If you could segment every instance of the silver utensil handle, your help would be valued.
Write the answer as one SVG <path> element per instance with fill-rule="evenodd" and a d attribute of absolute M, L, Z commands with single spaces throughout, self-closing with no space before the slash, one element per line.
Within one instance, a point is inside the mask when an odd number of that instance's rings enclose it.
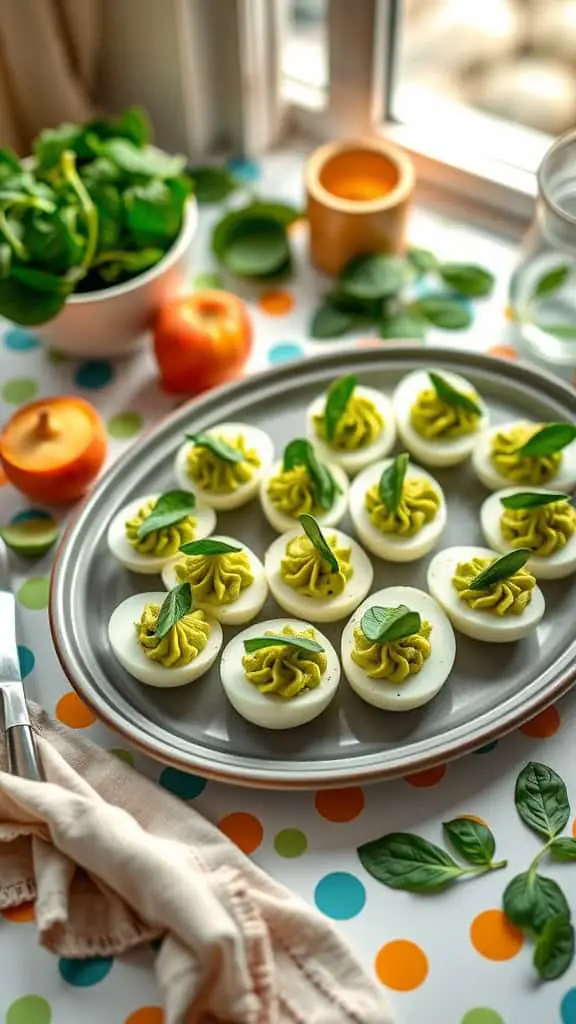
<path fill-rule="evenodd" d="M 10 773 L 24 778 L 36 781 L 44 781 L 44 776 L 41 768 L 31 727 L 27 725 L 15 725 L 6 730 L 8 761 L 8 768 Z"/>

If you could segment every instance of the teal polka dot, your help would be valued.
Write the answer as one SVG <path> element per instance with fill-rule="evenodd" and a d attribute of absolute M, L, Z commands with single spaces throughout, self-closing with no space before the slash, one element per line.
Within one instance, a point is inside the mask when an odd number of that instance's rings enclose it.
<path fill-rule="evenodd" d="M 31 334 L 19 328 L 12 328 L 6 332 L 3 339 L 5 347 L 12 351 L 19 352 L 24 352 L 33 350 L 39 347 L 39 340 Z"/>
<path fill-rule="evenodd" d="M 291 342 L 283 342 L 272 346 L 268 353 L 268 362 L 272 365 L 276 365 L 291 361 L 300 358 L 304 356 L 304 350 L 299 344 Z"/>
<path fill-rule="evenodd" d="M 10 522 L 13 524 L 33 520 L 44 519 L 42 520 L 52 521 L 52 515 L 41 508 L 31 508 L 23 509 L 18 512 L 11 518 Z"/>
<path fill-rule="evenodd" d="M 52 1013 L 50 1005 L 43 997 L 36 995 L 25 995 L 12 1002 L 6 1011 L 5 1024 L 51 1024 L 52 1018 Z"/>
<path fill-rule="evenodd" d="M 202 793 L 206 786 L 206 780 L 196 775 L 186 773 L 170 767 L 163 770 L 159 779 L 159 784 L 168 791 L 184 800 L 190 800 L 194 799 Z"/>
<path fill-rule="evenodd" d="M 498 745 L 498 741 L 497 740 L 489 742 L 489 743 L 474 751 L 475 754 L 485 754 L 490 752 L 495 749 Z"/>
<path fill-rule="evenodd" d="M 89 987 L 98 983 L 106 977 L 113 966 L 114 957 L 79 960 L 60 958 L 58 966 L 60 974 L 65 982 L 76 987 Z"/>
<path fill-rule="evenodd" d="M 24 679 L 33 671 L 35 663 L 35 657 L 33 652 L 27 647 L 22 645 L 18 645 L 18 653 L 21 676 Z"/>
<path fill-rule="evenodd" d="M 228 161 L 228 167 L 235 175 L 243 181 L 248 182 L 255 181 L 260 177 L 261 171 L 259 164 L 255 161 L 245 159 L 235 158 Z"/>
<path fill-rule="evenodd" d="M 37 395 L 39 388 L 38 383 L 34 380 L 30 378 L 15 378 L 7 381 L 3 386 L 1 393 L 5 402 L 11 404 L 19 404 L 27 402 L 31 400 Z"/>
<path fill-rule="evenodd" d="M 114 369 L 111 363 L 107 360 L 95 360 L 82 363 L 75 372 L 74 377 L 75 384 L 79 387 L 89 390 L 95 390 L 100 389 L 106 386 L 113 380 L 114 374 Z"/>
<path fill-rule="evenodd" d="M 576 988 L 571 988 L 564 996 L 561 1001 L 560 1012 L 561 1020 L 562 1024 L 576 1024 Z"/>
<path fill-rule="evenodd" d="M 317 885 L 314 895 L 316 905 L 321 912 L 335 920 L 348 920 L 358 915 L 364 907 L 366 900 L 366 893 L 363 883 L 355 876 L 346 872 L 335 872 L 324 876 Z"/>

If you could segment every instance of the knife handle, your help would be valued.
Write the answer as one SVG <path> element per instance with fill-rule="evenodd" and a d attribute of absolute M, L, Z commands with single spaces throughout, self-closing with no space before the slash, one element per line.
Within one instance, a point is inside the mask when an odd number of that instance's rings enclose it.
<path fill-rule="evenodd" d="M 31 727 L 27 725 L 16 725 L 6 729 L 6 733 L 8 760 L 8 769 L 11 774 L 34 781 L 44 781 L 44 776 L 41 768 Z"/>

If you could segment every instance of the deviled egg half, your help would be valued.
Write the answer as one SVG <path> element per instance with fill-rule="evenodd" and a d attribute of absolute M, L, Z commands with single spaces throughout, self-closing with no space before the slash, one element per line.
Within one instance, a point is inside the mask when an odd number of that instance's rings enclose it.
<path fill-rule="evenodd" d="M 161 688 L 171 688 L 185 685 L 205 674 L 215 662 L 223 642 L 222 628 L 217 621 L 188 604 L 186 614 L 180 615 L 163 613 L 168 598 L 165 592 L 138 593 L 123 601 L 114 611 L 109 621 L 108 636 L 112 651 L 118 661 L 129 674 L 146 685 Z"/>
<path fill-rule="evenodd" d="M 323 533 L 314 517 L 302 515 L 300 526 L 279 536 L 271 545 L 265 555 L 265 567 L 272 595 L 280 606 L 288 612 L 314 622 L 336 621 L 346 617 L 364 598 L 372 586 L 373 568 L 370 560 L 355 540 L 338 530 L 329 528 Z"/>
<path fill-rule="evenodd" d="M 311 721 L 323 712 L 336 694 L 340 678 L 340 663 L 335 649 L 324 635 L 309 624 L 297 619 L 275 619 L 253 624 L 235 636 L 224 649 L 220 663 L 221 680 L 227 698 L 238 713 L 251 723 L 269 729 L 278 730 L 296 727 Z"/>
<path fill-rule="evenodd" d="M 567 577 L 576 571 L 576 510 L 571 502 L 569 494 L 540 488 L 511 487 L 492 493 L 483 503 L 480 513 L 482 530 L 487 544 L 498 551 L 504 552 L 514 548 L 528 548 L 532 553 L 525 566 L 537 579 L 555 579 Z"/>
<path fill-rule="evenodd" d="M 416 459 L 424 464 L 439 467 L 453 466 L 466 460 L 471 454 L 482 430 L 487 427 L 489 420 L 487 408 L 471 383 L 461 376 L 451 372 L 418 370 L 404 377 L 395 389 L 392 400 L 398 433 L 403 444 Z"/>
<path fill-rule="evenodd" d="M 406 452 L 393 459 L 386 459 L 363 470 L 352 483 L 349 497 L 350 513 L 359 539 L 376 557 L 395 562 L 408 562 L 422 557 L 432 549 L 443 532 L 447 518 L 445 497 L 439 484 L 429 473 L 417 466 L 410 464 Z"/>
<path fill-rule="evenodd" d="M 534 576 L 525 566 L 530 553 L 521 549 L 500 556 L 494 550 L 475 546 L 455 546 L 439 552 L 432 560 L 428 569 L 427 582 L 429 591 L 444 609 L 457 630 L 472 638 L 494 643 L 511 642 L 521 639 L 534 630 L 544 614 L 545 606 L 544 598 Z"/>
<path fill-rule="evenodd" d="M 110 552 L 127 569 L 140 574 L 158 574 L 166 563 L 177 554 L 181 545 L 200 538 L 206 538 L 216 527 L 216 515 L 214 511 L 197 500 L 190 490 L 147 495 L 132 500 L 114 516 L 108 528 L 107 541 Z"/>
<path fill-rule="evenodd" d="M 178 557 L 165 565 L 162 571 L 162 580 L 168 591 L 180 583 L 188 581 L 191 585 L 194 607 L 203 609 L 209 615 L 226 625 L 240 625 L 251 621 L 260 613 L 268 594 L 268 584 L 264 565 L 252 550 L 234 538 L 218 535 L 184 545 Z"/>
<path fill-rule="evenodd" d="M 455 659 L 456 645 L 454 633 L 448 617 L 436 601 L 423 591 L 413 587 L 397 586 L 384 589 L 371 595 L 358 607 L 345 627 L 341 638 L 341 655 L 343 671 L 352 689 L 367 703 L 388 711 L 410 711 L 427 703 L 437 695 L 449 677 Z"/>
<path fill-rule="evenodd" d="M 314 448 L 307 439 L 297 438 L 286 446 L 282 460 L 274 463 L 269 472 L 262 480 L 260 491 L 262 509 L 270 525 L 279 533 L 291 530 L 298 522 L 300 514 L 313 514 L 321 526 L 334 526 L 342 519 L 347 510 L 349 485 L 346 473 L 337 465 L 331 462 L 326 463 L 319 459 Z"/>
<path fill-rule="evenodd" d="M 499 490 L 511 485 L 519 485 L 525 488 L 550 485 L 559 490 L 570 490 L 576 483 L 576 426 L 568 423 L 537 423 L 526 420 L 519 420 L 502 424 L 484 431 L 478 440 L 472 456 L 473 467 L 481 482 L 490 490 Z"/>
<path fill-rule="evenodd" d="M 192 489 L 204 503 L 218 510 L 228 510 L 237 508 L 247 503 L 257 494 L 262 478 L 268 471 L 274 457 L 274 448 L 271 437 L 259 428 L 245 423 L 225 422 L 203 432 L 187 435 L 187 439 L 177 452 L 175 463 L 175 474 L 180 486 Z"/>
<path fill-rule="evenodd" d="M 360 386 L 355 375 L 349 375 L 333 382 L 326 393 L 319 396 L 312 402 L 307 411 L 307 431 L 309 439 L 316 449 L 321 460 L 340 466 L 348 475 L 353 475 L 369 464 L 387 455 L 394 445 L 396 434 L 394 416 L 390 400 L 375 388 Z"/>

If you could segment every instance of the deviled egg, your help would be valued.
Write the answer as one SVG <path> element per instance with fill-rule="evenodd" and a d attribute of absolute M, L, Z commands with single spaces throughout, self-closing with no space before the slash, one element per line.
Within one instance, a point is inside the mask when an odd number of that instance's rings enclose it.
<path fill-rule="evenodd" d="M 498 580 L 482 587 L 475 582 L 481 574 L 501 557 L 494 550 L 476 546 L 457 546 L 440 551 L 432 560 L 428 568 L 427 583 L 429 591 L 446 612 L 456 629 L 472 638 L 494 643 L 511 642 L 521 639 L 534 630 L 544 614 L 545 606 L 544 597 L 533 576 L 524 565 L 515 569 L 510 568 L 504 576 L 500 574 Z M 507 559 L 510 554 L 519 555 L 520 551 L 508 552 Z"/>
<path fill-rule="evenodd" d="M 396 429 L 391 401 L 377 389 L 358 385 L 356 376 L 350 375 L 334 381 L 326 393 L 319 396 L 312 402 L 307 411 L 307 431 L 309 439 L 316 449 L 321 460 L 340 466 L 348 475 L 353 475 L 374 461 L 383 458 L 393 447 L 396 435 Z"/>
<path fill-rule="evenodd" d="M 238 625 L 248 623 L 260 613 L 268 595 L 268 583 L 264 565 L 250 548 L 233 538 L 219 535 L 213 536 L 201 542 L 184 545 L 185 551 L 164 566 L 161 579 L 168 590 L 185 581 L 190 582 L 194 604 L 224 625 Z"/>
<path fill-rule="evenodd" d="M 576 427 L 570 424 L 547 424 L 519 420 L 502 424 L 484 431 L 480 437 L 473 453 L 472 462 L 475 472 L 483 484 L 491 490 L 499 490 L 511 485 L 520 485 L 527 489 L 534 486 L 552 486 L 558 490 L 570 490 L 576 483 Z M 541 454 L 530 454 L 530 446 L 535 451 L 540 450 Z M 526 445 L 526 455 L 522 450 Z"/>
<path fill-rule="evenodd" d="M 335 649 L 326 637 L 308 623 L 295 619 L 275 619 L 253 624 L 235 636 L 224 649 L 220 664 L 221 681 L 227 698 L 238 713 L 251 723 L 269 729 L 278 730 L 296 727 L 311 721 L 323 712 L 336 694 L 340 678 L 340 663 Z M 305 647 L 295 646 L 302 641 Z"/>
<path fill-rule="evenodd" d="M 343 671 L 352 689 L 367 703 L 387 711 L 410 711 L 427 703 L 435 697 L 447 681 L 454 663 L 456 648 L 454 632 L 446 614 L 434 599 L 418 588 L 397 586 L 384 589 L 369 596 L 356 610 L 343 630 L 341 644 L 341 655 Z"/>
<path fill-rule="evenodd" d="M 175 462 L 175 475 L 180 485 L 194 491 L 204 503 L 218 510 L 228 510 L 237 508 L 247 503 L 257 494 L 262 479 L 269 469 L 274 456 L 274 445 L 269 435 L 259 428 L 245 423 L 225 422 L 205 431 L 189 435 L 185 443 L 179 448 Z"/>
<path fill-rule="evenodd" d="M 205 674 L 214 663 L 222 646 L 223 636 L 220 624 L 200 610 L 192 610 L 181 618 L 161 637 L 156 635 L 160 610 L 167 597 L 166 592 L 150 592 L 133 595 L 122 602 L 114 611 L 109 621 L 108 632 L 109 641 L 114 655 L 126 671 L 145 685 L 162 688 L 171 688 L 185 685 Z"/>
<path fill-rule="evenodd" d="M 198 502 L 190 491 L 173 491 L 162 494 L 147 495 L 135 499 L 122 508 L 113 518 L 107 531 L 107 541 L 110 552 L 127 569 L 140 574 L 158 574 L 167 562 L 177 554 L 181 545 L 190 541 L 207 537 L 216 527 L 216 515 L 213 509 Z"/>
<path fill-rule="evenodd" d="M 539 579 L 554 579 L 563 578 L 576 572 L 576 510 L 570 502 L 570 495 L 537 487 L 531 488 L 511 487 L 492 493 L 484 502 L 480 511 L 481 524 L 484 536 L 488 545 L 498 551 L 504 552 L 519 547 L 531 549 L 532 554 L 525 566 Z"/>
<path fill-rule="evenodd" d="M 415 458 L 425 464 L 438 467 L 448 467 L 463 462 L 471 455 L 480 433 L 488 424 L 489 418 L 487 408 L 471 383 L 463 377 L 452 372 L 418 370 L 404 377 L 395 390 L 392 401 L 398 433 L 404 445 Z"/>
<path fill-rule="evenodd" d="M 324 463 L 317 456 L 315 450 L 308 440 L 297 438 L 285 447 L 283 459 L 275 462 L 261 484 L 260 493 L 262 508 L 268 522 L 279 533 L 291 530 L 296 524 L 300 515 L 306 513 L 314 515 L 321 526 L 333 526 L 340 522 L 347 510 L 349 485 L 346 473 L 334 463 Z"/>
<path fill-rule="evenodd" d="M 447 515 L 445 498 L 439 483 L 426 471 L 408 462 L 405 454 L 396 458 L 380 461 L 362 471 L 352 483 L 349 496 L 350 514 L 360 541 L 377 557 L 394 562 L 408 562 L 422 557 L 433 548 L 445 528 Z M 400 490 L 396 490 L 397 503 L 394 508 L 394 494 L 393 477 L 398 473 L 402 476 L 402 466 L 404 471 Z M 392 512 L 388 502 L 392 502 Z"/>

